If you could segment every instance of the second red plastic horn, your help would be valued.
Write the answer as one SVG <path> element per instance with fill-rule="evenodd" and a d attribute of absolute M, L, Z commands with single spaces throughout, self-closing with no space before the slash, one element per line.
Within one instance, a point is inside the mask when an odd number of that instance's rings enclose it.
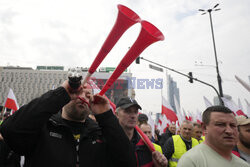
<path fill-rule="evenodd" d="M 118 11 L 119 9 L 118 16 L 116 22 L 100 50 L 94 61 L 90 67 L 87 75 L 85 78 L 83 83 L 86 83 L 88 79 L 96 70 L 103 60 L 113 47 L 123 34 L 126 30 L 136 23 L 141 21 L 140 17 L 133 11 L 127 7 L 122 5 L 118 5 Z"/>
<path fill-rule="evenodd" d="M 123 58 L 120 63 L 117 67 L 104 86 L 99 94 L 102 95 L 106 92 L 109 88 L 118 78 L 127 67 L 142 53 L 144 49 L 155 42 L 159 41 L 160 40 L 164 40 L 164 36 L 161 32 L 161 31 L 157 29 L 154 25 L 146 21 L 141 21 L 141 25 L 142 25 L 141 31 L 137 39 L 133 45 L 126 54 Z"/>

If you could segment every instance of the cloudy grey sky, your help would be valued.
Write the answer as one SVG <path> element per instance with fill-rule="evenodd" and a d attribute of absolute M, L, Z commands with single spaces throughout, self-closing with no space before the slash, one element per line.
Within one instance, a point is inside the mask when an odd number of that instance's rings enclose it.
<path fill-rule="evenodd" d="M 250 41 L 250 17 L 249 12 L 250 0 L 228 0 L 224 1 L 220 0 L 203 1 L 199 0 L 108 0 L 93 0 L 89 1 L 77 0 L 0 0 L 0 66 L 13 65 L 26 66 L 30 66 L 34 68 L 38 65 L 61 65 L 67 67 L 80 66 L 89 67 L 93 61 L 107 36 L 113 26 L 117 16 L 117 4 L 122 4 L 132 9 L 143 19 L 152 23 L 162 31 L 165 36 L 165 40 L 153 44 L 144 51 L 141 56 L 184 73 L 193 72 L 193 76 L 204 81 L 208 82 L 217 88 L 217 82 L 214 56 L 209 18 L 209 14 L 203 15 L 197 11 L 199 8 L 208 9 L 218 3 L 221 10 L 216 12 L 212 13 L 219 66 L 224 93 L 232 96 L 235 101 L 242 100 L 242 104 L 245 105 L 244 99 L 250 100 L 250 93 L 238 83 L 234 77 L 236 75 L 242 79 L 249 83 L 250 67 L 250 49 L 249 45 Z M 181 105 L 185 110 L 194 111 L 197 109 L 204 110 L 205 106 L 203 100 L 203 96 L 206 96 L 211 102 L 216 94 L 211 88 L 196 82 L 192 84 L 187 81 L 189 79 L 169 71 L 167 73 L 171 75 L 177 83 L 180 90 L 180 95 Z M 131 45 L 134 43 L 140 31 L 140 25 L 138 24 L 132 27 L 125 33 L 105 59 L 101 65 L 102 66 L 116 67 Z M 147 111 L 159 112 L 161 108 L 161 90 L 136 90 L 136 98 Z M 141 61 L 140 65 L 133 63 L 129 68 L 134 77 L 151 79 L 158 78 L 164 78 L 165 74 L 149 69 L 147 62 Z M 206 66 L 198 66 L 194 64 L 204 65 Z"/>

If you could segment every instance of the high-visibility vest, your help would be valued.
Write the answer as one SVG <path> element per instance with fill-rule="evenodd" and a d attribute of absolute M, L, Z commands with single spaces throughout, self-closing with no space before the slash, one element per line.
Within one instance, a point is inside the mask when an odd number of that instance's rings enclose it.
<path fill-rule="evenodd" d="M 199 143 L 201 143 L 205 141 L 205 136 L 202 136 L 200 140 L 199 139 Z"/>
<path fill-rule="evenodd" d="M 172 155 L 171 159 L 169 159 L 169 167 L 177 167 L 177 164 L 182 155 L 186 152 L 187 152 L 186 146 L 184 142 L 180 136 L 181 135 L 174 135 L 173 137 L 172 135 L 174 147 L 174 153 Z M 197 145 L 200 143 L 196 140 L 197 139 L 192 138 L 191 137 L 192 143 L 192 148 Z"/>
<path fill-rule="evenodd" d="M 152 143 L 154 146 L 155 150 L 161 153 L 162 155 L 162 150 L 161 146 L 154 143 Z"/>

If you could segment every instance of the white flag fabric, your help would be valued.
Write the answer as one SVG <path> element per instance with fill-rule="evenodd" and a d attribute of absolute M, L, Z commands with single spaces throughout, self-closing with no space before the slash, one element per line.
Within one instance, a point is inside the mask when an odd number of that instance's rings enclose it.
<path fill-rule="evenodd" d="M 185 119 L 185 117 L 180 108 L 180 105 L 177 100 L 175 96 L 174 97 L 174 102 L 176 107 L 176 111 L 179 123 L 179 124 L 183 124 L 182 123 Z"/>
<path fill-rule="evenodd" d="M 5 107 L 9 109 L 13 110 L 12 114 L 13 113 L 19 109 L 19 106 L 17 102 L 16 98 L 12 89 L 10 88 L 7 98 L 4 104 L 4 108 Z"/>
<path fill-rule="evenodd" d="M 248 84 L 237 76 L 235 75 L 236 80 L 245 88 L 249 91 L 247 92 L 250 92 L 250 85 Z"/>
<path fill-rule="evenodd" d="M 197 108 L 196 117 L 196 122 L 201 123 L 202 121 L 202 112 L 198 109 Z"/>
<path fill-rule="evenodd" d="M 250 106 L 249 102 L 245 99 L 244 99 L 246 103 L 246 109 L 247 107 L 246 112 L 248 117 L 250 117 Z"/>
<path fill-rule="evenodd" d="M 152 135 L 154 138 L 155 130 L 155 123 L 153 119 L 151 114 L 149 113 L 144 113 L 147 115 L 148 119 L 148 123 L 151 127 Z"/>
<path fill-rule="evenodd" d="M 204 96 L 203 97 L 205 104 L 206 108 L 210 107 L 211 105 L 212 107 L 212 103 Z"/>
<path fill-rule="evenodd" d="M 240 98 L 238 98 L 238 106 L 240 110 L 244 111 Z"/>
<path fill-rule="evenodd" d="M 167 100 L 162 96 L 162 110 L 161 114 L 166 116 L 166 117 L 171 123 L 173 122 L 175 122 L 179 119 L 178 118 L 176 114 Z"/>
<path fill-rule="evenodd" d="M 245 114 L 236 104 L 233 100 L 230 100 L 224 97 L 222 97 L 222 99 L 224 103 L 225 106 L 234 112 L 235 115 L 245 115 Z"/>
<path fill-rule="evenodd" d="M 166 115 L 163 115 L 162 118 L 161 122 L 162 121 L 160 132 L 161 134 L 165 132 L 164 131 L 167 127 L 168 124 L 169 126 L 170 122 L 167 118 Z"/>

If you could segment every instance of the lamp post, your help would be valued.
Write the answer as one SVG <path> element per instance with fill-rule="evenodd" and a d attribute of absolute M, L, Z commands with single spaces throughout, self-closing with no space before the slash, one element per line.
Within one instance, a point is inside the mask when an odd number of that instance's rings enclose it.
<path fill-rule="evenodd" d="M 211 9 L 206 9 L 208 10 L 200 9 L 198 10 L 204 13 L 200 14 L 203 15 L 207 13 L 209 13 L 210 22 L 212 35 L 213 45 L 215 57 L 216 65 L 217 76 L 219 91 L 221 97 L 223 97 L 223 93 L 221 81 L 221 77 L 219 73 L 219 69 L 218 64 L 217 55 L 215 42 L 214 35 L 213 26 L 211 12 L 213 11 L 217 11 L 221 9 L 217 8 L 219 4 L 217 4 Z"/>

